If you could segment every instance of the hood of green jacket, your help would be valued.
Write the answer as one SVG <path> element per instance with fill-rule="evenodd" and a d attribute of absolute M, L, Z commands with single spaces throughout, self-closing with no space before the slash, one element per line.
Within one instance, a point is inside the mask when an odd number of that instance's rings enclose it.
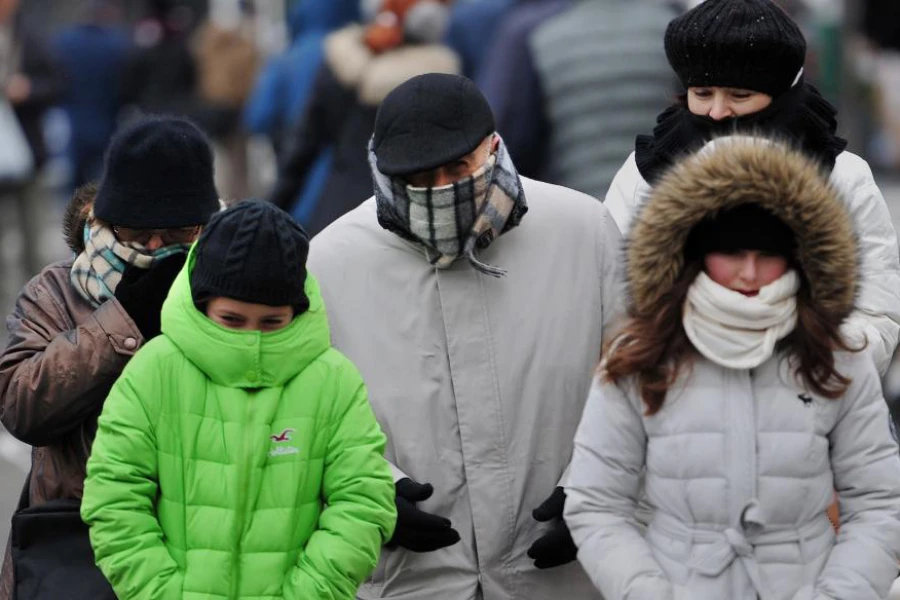
<path fill-rule="evenodd" d="M 310 303 L 309 310 L 293 320 L 289 326 L 275 332 L 239 331 L 226 328 L 214 322 L 196 308 L 192 297 L 189 274 L 195 264 L 195 253 L 193 247 L 185 266 L 176 279 L 162 308 L 161 331 L 180 349 L 182 353 L 215 383 L 223 386 L 242 388 L 276 387 L 284 385 L 330 347 L 330 335 L 325 308 L 316 280 L 308 273 L 305 284 L 305 291 Z"/>

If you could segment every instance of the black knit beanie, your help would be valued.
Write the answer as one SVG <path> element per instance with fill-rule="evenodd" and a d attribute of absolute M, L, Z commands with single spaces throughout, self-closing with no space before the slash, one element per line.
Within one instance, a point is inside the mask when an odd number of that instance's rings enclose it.
<path fill-rule="evenodd" d="M 790 261 L 795 257 L 796 241 L 793 231 L 780 219 L 770 212 L 756 204 L 743 204 L 718 213 L 714 217 L 703 220 L 691 230 L 685 248 L 685 259 L 689 262 L 713 252 L 732 253 L 743 250 L 757 250 L 784 257 Z"/>
<path fill-rule="evenodd" d="M 179 228 L 205 224 L 213 213 L 219 209 L 219 201 L 213 178 L 214 169 L 212 152 L 206 136 L 192 122 L 181 118 L 156 116 L 144 118 L 126 127 L 115 135 L 107 151 L 104 173 L 93 208 L 94 215 L 109 224 L 142 229 Z"/>
<path fill-rule="evenodd" d="M 309 301 L 304 290 L 309 242 L 307 234 L 288 214 L 270 203 L 257 200 L 248 200 L 240 202 L 213 216 L 198 240 L 195 250 L 195 261 L 191 275 L 191 291 L 195 304 L 201 304 L 214 297 L 226 297 L 245 302 L 273 306 L 293 306 L 296 317 L 309 309 Z"/>
<path fill-rule="evenodd" d="M 739 88 L 763 93 L 776 97 L 790 89 L 804 64 L 806 52 L 806 42 L 796 23 L 772 0 L 705 0 L 701 4 L 670 22 L 665 35 L 665 49 L 668 60 L 685 88 L 712 86 Z"/>

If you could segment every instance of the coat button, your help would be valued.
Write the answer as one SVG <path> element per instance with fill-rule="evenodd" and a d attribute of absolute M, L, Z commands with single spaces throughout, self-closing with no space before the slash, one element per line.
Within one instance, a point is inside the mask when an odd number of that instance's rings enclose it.
<path fill-rule="evenodd" d="M 256 343 L 256 338 L 253 336 L 248 336 L 246 339 L 246 344 L 249 346 L 254 346 Z"/>
<path fill-rule="evenodd" d="M 123 344 L 124 348 L 128 350 L 132 350 L 136 349 L 138 344 L 136 338 L 129 337 L 124 340 Z"/>

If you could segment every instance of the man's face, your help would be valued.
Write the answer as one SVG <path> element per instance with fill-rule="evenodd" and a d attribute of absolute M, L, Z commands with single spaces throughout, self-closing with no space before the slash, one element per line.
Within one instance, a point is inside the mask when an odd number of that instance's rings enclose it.
<path fill-rule="evenodd" d="M 407 183 L 414 187 L 440 187 L 452 184 L 472 175 L 486 163 L 493 152 L 495 152 L 499 144 L 499 138 L 492 134 L 488 137 L 471 153 L 435 169 L 403 176 Z"/>
<path fill-rule="evenodd" d="M 20 4 L 20 0 L 0 0 L 0 23 L 4 24 L 10 21 L 15 14 Z"/>

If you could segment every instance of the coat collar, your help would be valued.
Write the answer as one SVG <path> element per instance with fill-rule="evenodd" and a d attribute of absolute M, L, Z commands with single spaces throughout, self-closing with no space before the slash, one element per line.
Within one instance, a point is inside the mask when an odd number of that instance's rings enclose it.
<path fill-rule="evenodd" d="M 325 310 L 318 284 L 312 275 L 307 275 L 305 290 L 310 302 L 310 310 L 294 319 L 289 326 L 276 332 L 266 333 L 229 330 L 213 322 L 195 307 L 191 292 L 189 274 L 195 262 L 195 254 L 193 248 L 186 265 L 175 281 L 162 310 L 162 331 L 182 352 L 193 363 L 215 383 L 226 387 L 247 388 L 274 387 L 283 386 L 302 371 L 319 356 L 330 348 L 330 334 Z"/>

